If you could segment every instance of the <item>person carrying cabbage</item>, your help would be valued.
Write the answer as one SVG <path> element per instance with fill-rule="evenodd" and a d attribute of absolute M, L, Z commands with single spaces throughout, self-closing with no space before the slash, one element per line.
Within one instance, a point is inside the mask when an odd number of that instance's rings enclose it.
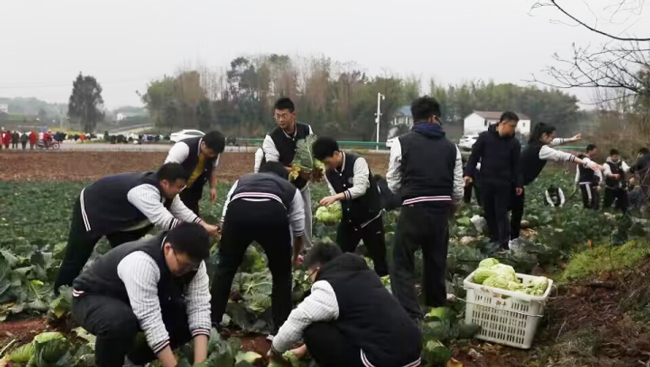
<path fill-rule="evenodd" d="M 313 145 L 314 157 L 318 160 L 322 161 L 326 168 L 325 176 L 331 195 L 320 199 L 320 205 L 328 206 L 340 201 L 342 209 L 342 217 L 337 230 L 336 242 L 344 252 L 354 252 L 361 239 L 369 251 L 370 257 L 373 261 L 375 270 L 379 276 L 388 275 L 388 267 L 386 261 L 386 249 L 383 222 L 379 194 L 373 175 L 365 159 L 353 153 L 348 153 L 341 151 L 336 140 L 328 137 L 319 137 Z"/>
<path fill-rule="evenodd" d="M 163 367 L 172 367 L 178 365 L 172 350 L 194 340 L 194 363 L 200 363 L 206 360 L 209 334 L 211 327 L 209 281 L 204 260 L 210 256 L 210 242 L 208 233 L 201 225 L 194 223 L 184 223 L 169 231 L 150 238 L 124 244 L 111 250 L 90 265 L 73 283 L 72 315 L 75 322 L 96 337 L 95 350 L 95 365 L 101 367 L 119 367 L 131 363 L 143 365 L 157 358 Z M 141 330 L 147 342 L 136 337 Z"/>

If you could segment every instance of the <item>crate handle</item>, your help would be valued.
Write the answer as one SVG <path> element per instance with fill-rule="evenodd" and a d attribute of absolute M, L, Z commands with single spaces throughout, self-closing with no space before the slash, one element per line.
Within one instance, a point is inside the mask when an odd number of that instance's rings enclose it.
<path fill-rule="evenodd" d="M 527 316 L 534 317 L 544 317 L 544 315 L 533 315 L 519 311 L 511 310 L 505 310 L 505 311 L 514 313 Z M 490 308 L 497 309 L 497 307 L 492 306 L 484 304 L 466 301 L 466 303 L 475 305 L 480 306 L 482 306 Z"/>

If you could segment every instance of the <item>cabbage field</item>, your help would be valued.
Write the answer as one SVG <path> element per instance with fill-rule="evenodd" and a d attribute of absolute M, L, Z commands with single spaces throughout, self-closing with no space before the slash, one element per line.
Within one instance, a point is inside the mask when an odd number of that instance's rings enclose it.
<path fill-rule="evenodd" d="M 481 211 L 474 203 L 459 210 L 452 222 L 448 260 L 448 291 L 456 296 L 455 302 L 441 314 L 430 314 L 423 325 L 425 339 L 424 366 L 644 366 L 650 359 L 650 287 L 645 280 L 650 269 L 647 261 L 650 253 L 645 221 L 583 210 L 579 193 L 572 194 L 573 171 L 567 166 L 549 168 L 526 193 L 525 240 L 516 251 L 496 252 L 470 219 Z M 9 366 L 92 366 L 93 337 L 73 324 L 69 315 L 71 293 L 65 291 L 60 298 L 51 299 L 52 282 L 62 257 L 73 203 L 85 183 L 67 181 L 59 174 L 55 180 L 0 180 L 0 359 L 0 367 Z M 506 271 L 492 264 L 481 276 L 483 282 L 498 273 L 507 278 L 510 270 L 554 279 L 545 315 L 532 350 L 518 350 L 472 339 L 478 328 L 464 323 L 465 293 L 462 287 L 462 280 L 476 270 L 482 260 L 489 257 L 496 260 Z M 263 338 L 270 330 L 271 280 L 261 249 L 251 247 L 235 280 L 224 323 L 225 331 L 220 335 L 214 331 L 210 344 L 210 360 L 203 366 L 266 366 L 263 356 L 270 346 Z M 317 202 L 327 194 L 326 184 L 320 183 L 312 189 L 313 208 L 322 220 L 314 224 L 314 236 L 321 241 L 333 241 L 336 227 L 328 223 L 337 215 L 336 208 L 319 209 Z M 567 205 L 558 211 L 543 204 L 543 190 L 551 183 L 561 186 L 567 195 Z M 219 183 L 217 204 L 201 202 L 202 215 L 215 222 L 221 213 L 221 204 L 229 188 L 229 183 Z M 304 270 L 294 272 L 294 299 L 297 303 L 310 285 Z M 398 212 L 392 212 L 385 215 L 386 236 L 390 247 Z M 190 366 L 191 346 L 187 345 L 178 351 L 182 366 Z M 94 257 L 108 250 L 108 244 L 101 241 Z M 217 255 L 210 258 L 208 269 L 213 272 Z M 419 277 L 422 273 L 421 263 L 415 265 Z M 520 291 L 538 294 L 532 287 Z M 310 361 L 300 361 L 295 364 L 307 366 Z M 383 278 L 384 284 L 389 288 L 389 278 Z M 383 167 L 372 167 L 379 174 Z M 518 287 L 506 282 L 503 287 Z"/>

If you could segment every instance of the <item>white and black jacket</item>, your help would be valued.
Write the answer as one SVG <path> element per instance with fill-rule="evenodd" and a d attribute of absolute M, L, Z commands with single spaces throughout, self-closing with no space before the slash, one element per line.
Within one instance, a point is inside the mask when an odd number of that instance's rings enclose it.
<path fill-rule="evenodd" d="M 290 348 L 301 339 L 304 331 L 310 324 L 318 322 L 333 322 L 353 345 L 361 350 L 359 358 L 365 366 L 372 367 L 419 366 L 422 346 L 422 336 L 419 328 L 389 292 L 385 289 L 377 275 L 368 268 L 363 258 L 355 254 L 345 253 L 321 267 L 310 294 L 297 308 L 292 311 L 288 319 L 274 338 L 272 346 L 276 352 L 282 353 Z"/>
<path fill-rule="evenodd" d="M 298 140 L 304 139 L 309 135 L 313 134 L 311 127 L 307 124 L 296 122 L 295 130 L 293 134 L 289 134 L 279 127 L 274 128 L 264 139 L 262 147 L 265 161 L 272 162 L 279 162 L 288 167 L 291 165 L 296 153 L 296 145 Z M 293 183 L 298 188 L 302 190 L 308 186 L 308 182 L 299 176 Z"/>
<path fill-rule="evenodd" d="M 168 231 L 183 222 L 201 222 L 200 218 L 185 206 L 178 195 L 173 199 L 167 199 L 162 196 L 158 179 L 155 172 L 126 173 L 103 178 L 86 187 L 81 193 L 80 202 L 82 217 L 86 231 L 94 236 L 102 236 L 110 233 L 133 230 L 153 225 L 164 231 Z"/>

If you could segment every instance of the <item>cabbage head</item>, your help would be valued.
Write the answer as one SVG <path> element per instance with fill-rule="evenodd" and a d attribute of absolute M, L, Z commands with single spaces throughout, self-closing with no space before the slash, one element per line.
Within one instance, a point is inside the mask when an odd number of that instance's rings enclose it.
<path fill-rule="evenodd" d="M 18 348 L 11 352 L 8 356 L 8 360 L 15 363 L 26 364 L 30 360 L 34 353 L 34 347 L 33 343 L 28 343 Z"/>
<path fill-rule="evenodd" d="M 320 206 L 316 211 L 315 217 L 319 222 L 326 223 L 337 223 L 341 221 L 342 215 L 342 208 L 340 202 L 336 202 L 328 206 Z"/>
<path fill-rule="evenodd" d="M 479 269 L 474 272 L 473 281 L 477 284 L 483 284 L 486 279 L 492 276 L 498 275 L 497 274 L 497 272 L 488 268 L 483 268 L 479 267 Z"/>
<path fill-rule="evenodd" d="M 507 289 L 511 291 L 519 291 L 524 290 L 524 286 L 521 284 L 516 282 L 510 281 L 508 283 L 508 287 Z"/>
<path fill-rule="evenodd" d="M 501 277 L 509 281 L 518 282 L 514 268 L 511 266 L 503 264 L 497 264 L 490 267 L 490 270 L 494 271 Z"/>
<path fill-rule="evenodd" d="M 497 260 L 493 258 L 486 258 L 480 262 L 478 267 L 481 268 L 489 268 L 495 265 L 499 264 L 498 260 Z"/>
<path fill-rule="evenodd" d="M 548 278 L 541 276 L 543 277 L 538 277 L 532 280 L 526 287 L 526 293 L 530 295 L 541 296 L 545 293 L 549 283 Z"/>
<path fill-rule="evenodd" d="M 71 346 L 70 342 L 59 332 L 46 332 L 38 335 L 33 339 L 34 347 L 34 361 L 36 367 L 43 367 L 62 366 L 70 362 L 64 357 L 69 357 L 68 351 L 70 350 Z"/>
<path fill-rule="evenodd" d="M 483 283 L 484 286 L 487 286 L 500 289 L 508 290 L 509 285 L 510 282 L 507 280 L 498 275 L 497 275 L 489 277 Z"/>

